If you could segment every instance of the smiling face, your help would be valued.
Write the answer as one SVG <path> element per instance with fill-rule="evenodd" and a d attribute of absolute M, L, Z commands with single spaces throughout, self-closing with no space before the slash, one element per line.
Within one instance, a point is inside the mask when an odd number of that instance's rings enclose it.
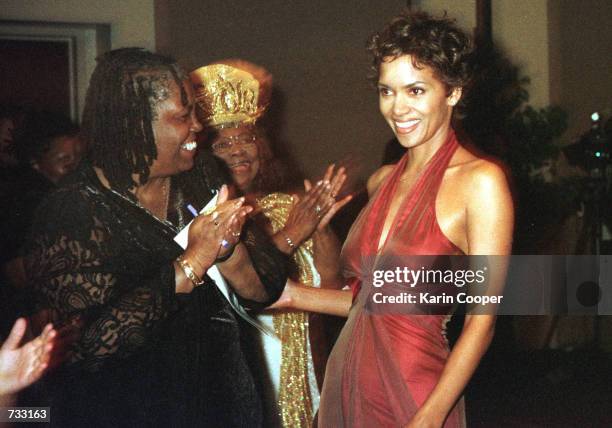
<path fill-rule="evenodd" d="M 49 148 L 39 159 L 32 161 L 32 167 L 54 183 L 57 184 L 61 178 L 76 168 L 81 160 L 83 149 L 82 144 L 78 137 L 74 136 L 60 136 L 51 141 Z"/>
<path fill-rule="evenodd" d="M 461 95 L 461 88 L 454 88 L 449 95 L 447 88 L 434 74 L 433 70 L 426 65 L 419 69 L 414 66 L 411 55 L 404 55 L 397 58 L 382 62 L 380 66 L 378 86 L 380 111 L 396 136 L 401 145 L 407 148 L 413 148 L 425 143 L 443 144 L 449 131 L 453 108 L 459 100 Z"/>
<path fill-rule="evenodd" d="M 242 127 L 220 129 L 212 143 L 213 154 L 224 161 L 230 170 L 234 182 L 239 189 L 246 193 L 251 186 L 259 171 L 260 165 L 259 153 L 256 139 L 259 138 L 255 129 L 251 126 L 240 126 Z"/>
<path fill-rule="evenodd" d="M 190 82 L 186 80 L 182 82 L 187 95 L 187 104 L 183 106 L 180 89 L 171 78 L 168 82 L 168 97 L 158 102 L 155 107 L 155 117 L 152 124 L 157 152 L 157 156 L 150 168 L 150 178 L 170 176 L 189 170 L 193 167 L 197 146 L 195 134 L 201 130 L 202 126 L 196 116 L 194 105 L 194 92 Z"/>

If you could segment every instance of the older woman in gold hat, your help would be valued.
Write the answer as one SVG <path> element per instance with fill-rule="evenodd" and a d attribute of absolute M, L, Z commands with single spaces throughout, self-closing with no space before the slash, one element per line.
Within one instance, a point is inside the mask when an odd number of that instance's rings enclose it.
<path fill-rule="evenodd" d="M 340 285 L 337 267 L 339 244 L 328 224 L 333 215 L 350 200 L 350 196 L 336 200 L 346 178 L 344 168 L 336 170 L 331 164 L 323 178 L 313 186 L 309 181 L 305 180 L 305 191 L 300 197 L 282 192 L 285 179 L 281 162 L 273 154 L 266 133 L 258 121 L 269 105 L 272 86 L 272 76 L 263 68 L 242 60 L 226 60 L 194 70 L 191 74 L 202 119 L 208 126 L 212 152 L 225 163 L 237 189 L 255 209 L 255 217 L 268 231 L 278 249 L 292 256 L 296 269 L 295 280 L 312 287 L 336 287 Z M 255 378 L 259 377 L 265 400 L 267 426 L 306 427 L 311 425 L 319 404 L 319 390 L 326 361 L 326 351 L 321 340 L 313 340 L 320 328 L 313 316 L 303 312 L 268 312 L 258 315 L 258 321 L 268 328 L 270 334 L 255 333 L 254 342 L 262 348 L 262 358 L 254 364 Z"/>

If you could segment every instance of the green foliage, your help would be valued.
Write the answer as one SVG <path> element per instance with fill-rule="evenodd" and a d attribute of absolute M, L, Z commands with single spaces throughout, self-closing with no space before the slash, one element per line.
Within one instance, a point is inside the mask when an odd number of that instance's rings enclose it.
<path fill-rule="evenodd" d="M 551 106 L 537 110 L 528 105 L 514 113 L 506 119 L 505 126 L 501 129 L 502 137 L 508 145 L 505 158 L 515 177 L 534 181 L 536 177 L 542 174 L 536 170 L 541 168 L 547 160 L 556 159 L 560 151 L 560 147 L 555 143 L 567 128 L 567 113 L 559 107 Z"/>

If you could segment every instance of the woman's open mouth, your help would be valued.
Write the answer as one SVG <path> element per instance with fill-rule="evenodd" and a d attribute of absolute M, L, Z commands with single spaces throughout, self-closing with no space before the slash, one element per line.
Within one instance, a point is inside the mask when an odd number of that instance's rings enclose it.
<path fill-rule="evenodd" d="M 195 141 L 187 141 L 189 142 L 185 142 L 181 145 L 181 149 L 183 150 L 190 151 L 190 152 L 195 150 L 197 147 L 197 142 Z"/>
<path fill-rule="evenodd" d="M 420 119 L 413 119 L 406 121 L 402 122 L 394 121 L 395 128 L 397 133 L 402 134 L 406 134 L 411 132 L 417 127 L 420 122 Z"/>

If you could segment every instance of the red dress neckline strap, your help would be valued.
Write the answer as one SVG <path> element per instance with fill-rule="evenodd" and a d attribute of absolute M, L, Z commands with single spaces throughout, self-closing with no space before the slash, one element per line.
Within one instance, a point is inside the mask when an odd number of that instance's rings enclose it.
<path fill-rule="evenodd" d="M 432 231 L 437 230 L 445 242 L 454 246 L 441 232 L 435 214 L 435 200 L 444 174 L 452 157 L 459 145 L 454 132 L 451 131 L 445 142 L 428 161 L 411 188 L 404 196 L 391 224 L 385 240 L 379 248 L 380 239 L 386 218 L 389 212 L 391 203 L 399 185 L 401 176 L 405 169 L 410 153 L 408 152 L 404 155 L 375 194 L 370 204 L 367 222 L 369 229 L 363 231 L 362 237 L 368 236 L 366 240 L 361 242 L 362 248 L 367 250 L 369 254 L 378 254 L 384 251 L 390 240 L 402 230 L 408 229 L 413 237 L 422 236 L 422 233 L 417 233 L 420 225 L 425 221 Z M 407 241 L 405 233 L 401 233 L 403 242 Z M 433 218 L 423 215 L 429 210 Z"/>

